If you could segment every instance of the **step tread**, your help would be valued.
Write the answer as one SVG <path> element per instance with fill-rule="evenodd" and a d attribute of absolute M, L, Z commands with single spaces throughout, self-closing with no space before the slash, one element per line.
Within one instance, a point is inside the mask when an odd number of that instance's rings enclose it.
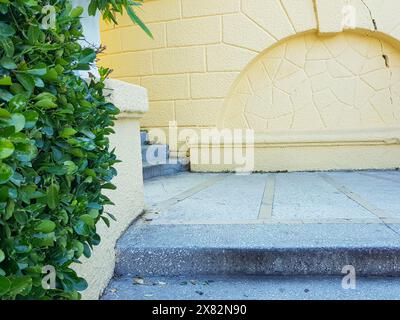
<path fill-rule="evenodd" d="M 286 224 L 232 225 L 228 224 L 224 225 L 216 224 L 203 225 L 175 224 L 168 225 L 148 224 L 131 226 L 118 242 L 117 248 L 228 248 L 291 248 L 348 247 L 395 247 L 400 246 L 400 236 L 392 230 L 400 230 L 400 225 L 394 224 L 389 228 L 383 224 L 306 224 L 292 225 Z"/>
<path fill-rule="evenodd" d="M 143 278 L 145 285 L 135 285 L 131 276 L 115 279 L 111 281 L 102 298 L 104 300 L 232 300 L 249 300 L 324 299 L 397 299 L 400 295 L 400 278 L 364 278 L 360 277 L 356 278 L 356 289 L 344 290 L 341 285 L 342 276 L 334 277 L 268 277 L 246 276 L 231 277 L 225 276 L 209 276 L 205 277 L 157 277 Z"/>
<path fill-rule="evenodd" d="M 210 275 L 245 275 L 339 275 L 344 266 L 350 264 L 355 266 L 360 275 L 375 275 L 396 276 L 400 275 L 400 236 L 382 224 L 346 225 L 260 225 L 150 225 L 135 226 L 127 232 L 117 244 L 117 260 L 115 272 L 120 276 L 135 273 L 151 276 Z"/>

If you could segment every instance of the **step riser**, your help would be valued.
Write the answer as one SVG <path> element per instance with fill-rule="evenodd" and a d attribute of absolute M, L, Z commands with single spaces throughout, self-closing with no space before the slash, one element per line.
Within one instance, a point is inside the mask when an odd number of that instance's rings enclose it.
<path fill-rule="evenodd" d="M 207 249 L 169 249 L 165 250 L 157 248 L 151 249 L 120 250 L 117 254 L 117 262 L 115 272 L 118 276 L 134 275 L 149 276 L 215 275 L 266 275 L 270 276 L 287 275 L 293 276 L 308 275 L 342 275 L 342 268 L 347 265 L 351 265 L 355 267 L 358 276 L 400 276 L 400 248 L 367 248 L 345 249 L 336 248 L 328 249 L 280 249 L 275 250 Z"/>
<path fill-rule="evenodd" d="M 149 137 L 147 132 L 143 131 L 140 132 L 141 141 L 141 145 L 145 145 L 144 144 L 149 141 Z"/>
<path fill-rule="evenodd" d="M 156 162 L 159 163 L 167 163 L 169 156 L 169 147 L 166 145 L 145 145 L 141 147 L 142 160 L 143 162 L 148 163 Z"/>
<path fill-rule="evenodd" d="M 189 164 L 162 164 L 160 165 L 156 165 L 148 167 L 143 167 L 143 179 L 146 180 L 156 177 L 168 175 L 175 174 L 180 172 L 189 171 L 190 167 Z"/>

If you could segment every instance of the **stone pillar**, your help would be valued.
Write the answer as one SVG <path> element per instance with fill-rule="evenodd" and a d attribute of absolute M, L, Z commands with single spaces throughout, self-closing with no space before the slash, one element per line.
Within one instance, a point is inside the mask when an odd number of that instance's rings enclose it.
<path fill-rule="evenodd" d="M 88 281 L 89 287 L 83 294 L 83 299 L 97 299 L 113 275 L 115 260 L 115 253 L 114 248 L 117 240 L 135 218 L 143 212 L 144 206 L 142 167 L 139 120 L 148 111 L 148 103 L 147 92 L 144 88 L 118 80 L 108 79 L 106 83 L 107 90 L 104 94 L 109 95 L 109 101 L 116 105 L 121 111 L 114 128 L 115 133 L 110 137 L 111 145 L 115 148 L 117 157 L 121 162 L 115 165 L 118 174 L 112 182 L 117 186 L 116 190 L 106 193 L 116 205 L 107 207 L 106 211 L 112 213 L 118 221 L 111 221 L 110 229 L 101 221 L 98 225 L 98 231 L 101 237 L 101 244 L 95 248 L 91 258 L 82 260 L 83 264 L 75 267 L 78 275 L 83 277 Z"/>

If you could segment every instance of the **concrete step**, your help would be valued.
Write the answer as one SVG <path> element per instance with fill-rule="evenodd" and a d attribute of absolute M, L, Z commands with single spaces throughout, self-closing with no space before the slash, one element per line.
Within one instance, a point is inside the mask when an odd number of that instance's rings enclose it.
<path fill-rule="evenodd" d="M 143 179 L 146 180 L 156 177 L 170 175 L 175 174 L 181 172 L 189 171 L 190 167 L 189 163 L 182 164 L 178 159 L 178 161 L 174 161 L 174 159 L 168 158 L 168 163 L 162 164 L 158 164 L 152 165 L 154 164 L 143 163 Z"/>
<path fill-rule="evenodd" d="M 141 150 L 142 158 L 143 163 L 148 164 L 146 163 L 156 164 L 155 161 L 158 164 L 166 163 L 168 162 L 169 154 L 169 146 L 164 144 L 150 144 L 146 145 L 146 144 L 141 146 Z"/>
<path fill-rule="evenodd" d="M 115 272 L 117 276 L 137 275 L 146 276 L 180 276 L 219 275 L 292 276 L 309 275 L 318 276 L 341 275 L 344 266 L 352 264 L 359 276 L 400 276 L 400 225 L 366 224 L 348 224 L 262 225 L 158 225 L 146 224 L 132 226 L 120 240 L 117 245 L 117 259 Z"/>
<path fill-rule="evenodd" d="M 145 145 L 149 140 L 149 136 L 147 131 L 141 131 L 140 133 L 141 141 L 141 145 Z"/>
<path fill-rule="evenodd" d="M 381 300 L 390 299 L 397 300 L 400 295 L 400 278 L 370 277 L 362 277 L 356 278 L 354 289 L 342 285 L 343 277 L 270 277 L 248 276 L 205 276 L 200 277 L 147 277 L 135 280 L 131 277 L 122 277 L 111 281 L 101 300 L 310 300 L 316 299 L 321 300 Z"/>

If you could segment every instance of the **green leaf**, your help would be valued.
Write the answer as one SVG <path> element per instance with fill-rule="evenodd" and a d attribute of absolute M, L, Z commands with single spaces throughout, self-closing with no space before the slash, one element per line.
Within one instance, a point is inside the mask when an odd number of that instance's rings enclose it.
<path fill-rule="evenodd" d="M 21 225 L 23 226 L 24 225 L 27 223 L 28 219 L 27 213 L 24 211 L 17 211 L 14 213 L 14 217 L 17 222 Z"/>
<path fill-rule="evenodd" d="M 88 13 L 91 17 L 92 16 L 96 15 L 97 9 L 97 2 L 95 0 L 91 0 L 91 1 L 88 7 Z"/>
<path fill-rule="evenodd" d="M 29 70 L 26 70 L 25 72 L 32 75 L 39 76 L 43 76 L 47 73 L 47 69 L 46 65 L 42 64 L 40 64 Z"/>
<path fill-rule="evenodd" d="M 28 40 L 31 45 L 33 45 L 38 41 L 41 34 L 41 32 L 38 26 L 31 25 L 30 27 L 29 25 L 27 36 L 28 34 Z"/>
<path fill-rule="evenodd" d="M 57 80 L 58 79 L 58 75 L 57 71 L 53 68 L 52 68 L 47 71 L 47 72 L 43 77 L 44 80 L 48 82 L 52 82 Z"/>
<path fill-rule="evenodd" d="M 6 220 L 10 219 L 14 212 L 15 206 L 15 202 L 13 201 L 9 201 L 6 207 L 5 214 L 5 220 Z"/>
<path fill-rule="evenodd" d="M 62 129 L 59 134 L 62 138 L 67 138 L 76 134 L 77 132 L 76 130 L 70 127 L 68 127 L 63 129 Z"/>
<path fill-rule="evenodd" d="M 81 16 L 84 10 L 83 7 L 79 6 L 71 10 L 70 15 L 71 18 L 77 18 Z"/>
<path fill-rule="evenodd" d="M 32 141 L 25 134 L 21 132 L 16 132 L 18 133 L 14 133 L 9 136 L 9 140 L 15 145 L 16 144 L 30 144 Z"/>
<path fill-rule="evenodd" d="M 6 165 L 8 164 L 0 163 L 0 184 L 4 184 L 8 182 L 13 175 L 13 170 L 10 166 Z"/>
<path fill-rule="evenodd" d="M 83 64 L 88 64 L 94 61 L 96 57 L 96 54 L 94 50 L 89 48 L 85 48 L 87 49 L 82 50 L 81 56 L 79 60 L 79 64 L 85 65 Z"/>
<path fill-rule="evenodd" d="M 6 277 L 2 275 L 0 275 L 0 297 L 3 296 L 10 290 L 11 284 L 10 280 Z"/>
<path fill-rule="evenodd" d="M 148 28 L 136 14 L 132 8 L 128 5 L 125 8 L 128 14 L 132 21 L 140 27 L 147 35 L 153 39 L 153 36 L 151 32 Z"/>
<path fill-rule="evenodd" d="M 6 56 L 11 57 L 13 56 L 15 50 L 13 42 L 11 38 L 6 38 L 4 39 L 0 37 L 0 42 L 1 46 L 4 50 L 6 54 Z"/>
<path fill-rule="evenodd" d="M 4 262 L 5 256 L 4 252 L 0 249 L 0 264 L 3 260 Z"/>
<path fill-rule="evenodd" d="M 39 88 L 44 88 L 45 86 L 45 85 L 44 81 L 40 78 L 36 76 L 34 78 L 35 86 Z"/>
<path fill-rule="evenodd" d="M 100 217 L 109 229 L 110 226 L 110 222 L 109 219 L 103 216 Z"/>
<path fill-rule="evenodd" d="M 28 102 L 28 98 L 23 94 L 16 94 L 9 102 L 9 108 L 13 111 L 19 111 L 26 107 Z"/>
<path fill-rule="evenodd" d="M 11 26 L 10 25 L 3 22 L 0 22 L 0 38 L 8 38 L 14 35 L 15 33 L 15 29 Z"/>
<path fill-rule="evenodd" d="M 34 238 L 32 242 L 33 242 L 34 246 L 45 247 L 55 246 L 54 245 L 54 243 L 56 239 L 54 232 L 50 232 L 52 233 L 40 233 L 34 234 Z"/>
<path fill-rule="evenodd" d="M 54 101 L 58 98 L 51 93 L 49 92 L 43 92 L 39 94 L 35 97 L 34 98 L 35 101 L 44 100 L 49 100 Z"/>
<path fill-rule="evenodd" d="M 90 230 L 88 225 L 82 220 L 78 220 L 76 224 L 74 226 L 74 231 L 79 235 L 84 236 L 88 236 L 90 234 Z M 84 252 L 85 254 L 85 251 Z"/>
<path fill-rule="evenodd" d="M 0 65 L 4 68 L 10 70 L 16 69 L 17 67 L 17 66 L 12 58 L 5 56 L 0 61 Z"/>
<path fill-rule="evenodd" d="M 78 281 L 76 281 L 74 286 L 75 288 L 75 290 L 79 291 L 83 291 L 87 289 L 88 285 L 88 284 L 86 280 L 82 278 L 78 278 Z"/>
<path fill-rule="evenodd" d="M 13 97 L 13 95 L 8 91 L 0 88 L 0 99 L 4 100 L 5 101 L 10 101 Z"/>
<path fill-rule="evenodd" d="M 47 190 L 47 203 L 50 209 L 56 209 L 59 203 L 59 186 L 56 184 L 52 184 Z"/>
<path fill-rule="evenodd" d="M 16 113 L 17 114 L 13 114 L 11 119 L 10 124 L 14 126 L 15 128 L 15 132 L 18 132 L 25 128 L 25 118 L 22 114 Z"/>
<path fill-rule="evenodd" d="M 0 138 L 0 159 L 4 159 L 9 157 L 10 156 L 14 153 L 15 148 L 13 144 L 10 140 L 4 138 Z"/>
<path fill-rule="evenodd" d="M 26 129 L 30 129 L 34 127 L 36 124 L 39 118 L 39 114 L 37 112 L 32 110 L 29 110 L 23 113 L 23 114 L 25 118 L 25 127 Z"/>
<path fill-rule="evenodd" d="M 91 249 L 89 245 L 85 242 L 82 244 L 84 245 L 84 249 L 83 253 L 86 258 L 89 258 L 91 255 Z"/>
<path fill-rule="evenodd" d="M 37 154 L 37 147 L 33 144 L 27 144 L 23 143 L 25 144 L 19 144 L 15 145 L 15 149 L 14 154 L 17 159 L 22 162 L 28 162 L 35 158 Z"/>
<path fill-rule="evenodd" d="M 85 222 L 88 226 L 93 228 L 95 224 L 94 219 L 88 214 L 84 214 L 79 217 L 79 219 Z"/>
<path fill-rule="evenodd" d="M 30 252 L 32 248 L 31 245 L 19 245 L 15 246 L 15 251 L 18 253 L 26 253 Z"/>
<path fill-rule="evenodd" d="M 27 91 L 32 92 L 35 86 L 35 83 L 34 78 L 30 75 L 29 74 L 17 73 L 16 76 L 17 79 L 20 83 Z"/>
<path fill-rule="evenodd" d="M 9 290 L 9 294 L 13 296 L 20 295 L 26 295 L 26 293 L 30 291 L 30 289 L 32 286 L 32 278 L 28 276 L 16 276 L 14 277 L 10 277 L 11 282 L 11 286 Z"/>
<path fill-rule="evenodd" d="M 0 109 L 0 119 L 11 119 L 11 114 L 5 109 Z"/>
<path fill-rule="evenodd" d="M 49 220 L 43 220 L 35 227 L 35 231 L 44 233 L 48 233 L 52 232 L 56 228 L 56 224 L 53 221 Z"/>
<path fill-rule="evenodd" d="M 8 86 L 12 85 L 12 82 L 11 77 L 7 76 L 4 76 L 4 77 L 0 79 L 0 85 Z"/>
<path fill-rule="evenodd" d="M 110 183 L 104 183 L 106 184 L 102 185 L 102 189 L 116 190 L 116 186 L 114 184 Z"/>
<path fill-rule="evenodd" d="M 69 161 L 69 160 L 63 163 L 66 168 L 67 166 L 67 172 L 65 172 L 69 175 L 70 175 L 74 174 L 77 170 L 78 168 L 73 161 Z"/>
<path fill-rule="evenodd" d="M 43 99 L 38 101 L 35 104 L 35 106 L 41 108 L 46 109 L 50 109 L 58 107 L 56 106 L 58 105 L 51 100 L 49 99 Z"/>

